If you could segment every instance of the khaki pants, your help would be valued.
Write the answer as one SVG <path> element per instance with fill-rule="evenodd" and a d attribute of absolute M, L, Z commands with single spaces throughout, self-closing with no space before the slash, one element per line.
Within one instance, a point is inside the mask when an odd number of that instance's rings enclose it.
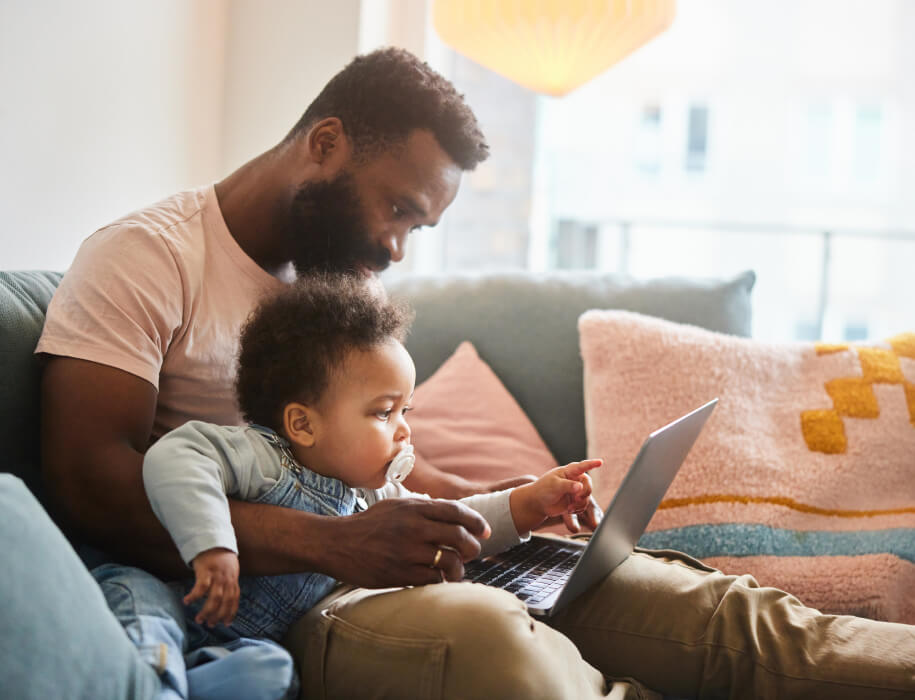
<path fill-rule="evenodd" d="M 603 581 L 545 624 L 529 617 L 523 604 L 511 594 L 476 584 L 460 583 L 378 591 L 341 588 L 314 608 L 290 633 L 289 641 L 300 664 L 304 698 L 609 698 L 658 698 L 644 686 L 675 696 L 722 698 L 856 698 L 915 698 L 915 627 L 845 616 L 823 615 L 776 588 L 760 588 L 750 576 L 727 576 L 680 553 L 637 551 Z"/>

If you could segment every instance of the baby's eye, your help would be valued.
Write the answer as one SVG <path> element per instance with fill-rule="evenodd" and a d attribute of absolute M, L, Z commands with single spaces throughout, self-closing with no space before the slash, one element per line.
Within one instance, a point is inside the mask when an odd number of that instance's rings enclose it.
<path fill-rule="evenodd" d="M 375 414 L 378 419 L 386 422 L 389 420 L 393 410 L 389 408 L 382 411 L 380 411 Z"/>
<path fill-rule="evenodd" d="M 414 409 L 413 408 L 412 406 L 404 406 L 402 409 L 402 415 L 406 415 L 406 413 Z"/>

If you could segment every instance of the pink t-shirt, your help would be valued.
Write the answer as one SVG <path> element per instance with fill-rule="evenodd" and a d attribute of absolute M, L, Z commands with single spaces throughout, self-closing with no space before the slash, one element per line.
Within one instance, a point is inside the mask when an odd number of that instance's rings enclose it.
<path fill-rule="evenodd" d="M 52 299 L 36 352 L 84 359 L 121 369 L 147 381 L 159 390 L 152 439 L 194 418 L 224 425 L 242 422 L 233 391 L 240 326 L 258 300 L 284 284 L 251 260 L 232 237 L 221 214 L 213 185 L 175 195 L 106 226 L 86 239 Z"/>

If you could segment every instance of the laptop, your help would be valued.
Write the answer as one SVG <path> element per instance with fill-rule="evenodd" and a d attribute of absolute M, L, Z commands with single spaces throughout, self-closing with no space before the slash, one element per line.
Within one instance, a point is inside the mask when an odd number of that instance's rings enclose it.
<path fill-rule="evenodd" d="M 533 535 L 531 539 L 504 552 L 468 563 L 465 567 L 465 580 L 487 584 L 509 591 L 525 602 L 532 615 L 549 617 L 606 576 L 628 557 L 647 526 L 717 402 L 716 398 L 650 434 L 644 442 L 598 526 L 588 541 Z"/>

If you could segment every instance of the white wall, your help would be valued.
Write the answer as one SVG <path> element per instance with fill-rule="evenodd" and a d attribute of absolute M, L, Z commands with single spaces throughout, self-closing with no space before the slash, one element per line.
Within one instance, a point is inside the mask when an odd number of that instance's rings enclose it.
<path fill-rule="evenodd" d="M 84 237 L 113 218 L 182 189 L 213 181 L 282 138 L 326 80 L 355 54 L 359 38 L 358 0 L 336 0 L 331 7 L 316 0 L 101 0 L 2 0 L 0 12 L 0 269 L 66 269 Z"/>
<path fill-rule="evenodd" d="M 230 0 L 228 12 L 228 28 L 225 76 L 224 130 L 221 169 L 228 172 L 275 144 L 288 132 L 330 77 L 340 70 L 359 50 L 359 0 L 335 0 L 331 3 L 311 0 Z"/>

